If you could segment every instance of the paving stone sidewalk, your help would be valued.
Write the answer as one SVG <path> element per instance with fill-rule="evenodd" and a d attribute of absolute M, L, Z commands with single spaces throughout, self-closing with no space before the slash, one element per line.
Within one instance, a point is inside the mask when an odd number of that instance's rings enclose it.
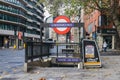
<path fill-rule="evenodd" d="M 59 67 L 46 68 L 48 67 L 44 68 L 36 68 L 28 73 L 23 72 L 22 67 L 20 68 L 21 70 L 21 72 L 20 72 L 16 74 L 17 73 L 7 74 L 3 74 L 0 76 L 0 80 L 40 80 L 41 78 L 45 78 L 47 80 L 120 80 L 120 56 L 101 56 L 103 68 L 97 69 L 77 69 L 77 67 L 63 67 L 57 68 Z"/>

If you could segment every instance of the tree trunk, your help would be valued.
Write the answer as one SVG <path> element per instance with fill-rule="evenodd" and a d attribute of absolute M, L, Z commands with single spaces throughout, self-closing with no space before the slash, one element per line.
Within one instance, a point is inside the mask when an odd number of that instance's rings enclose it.
<path fill-rule="evenodd" d="M 120 49 L 120 23 L 119 19 L 115 18 L 117 19 L 113 19 L 115 20 L 113 21 L 116 29 L 116 39 L 115 43 L 116 47 L 115 45 L 116 49 Z M 114 16 L 119 17 L 117 15 Z"/>

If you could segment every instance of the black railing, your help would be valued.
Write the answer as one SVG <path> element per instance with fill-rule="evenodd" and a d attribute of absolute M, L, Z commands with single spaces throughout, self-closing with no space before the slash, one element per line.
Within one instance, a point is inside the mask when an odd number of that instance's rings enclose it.
<path fill-rule="evenodd" d="M 68 56 L 75 57 L 75 55 L 81 55 L 80 54 L 80 48 L 79 43 L 52 43 L 51 46 L 53 47 L 50 48 L 50 52 L 52 56 L 61 57 L 65 56 L 63 57 L 70 57 Z M 77 57 L 78 57 L 79 56 L 77 56 Z"/>
<path fill-rule="evenodd" d="M 32 61 L 37 58 L 44 59 L 42 58 L 46 56 L 47 57 L 51 56 L 52 57 L 76 57 L 80 58 L 81 57 L 80 54 L 80 44 L 78 43 L 57 43 L 43 42 L 26 42 L 25 55 L 25 62 L 28 62 L 29 60 Z"/>
<path fill-rule="evenodd" d="M 37 58 L 41 58 L 42 60 L 42 57 L 47 56 L 49 57 L 50 53 L 49 52 L 50 43 L 46 43 L 36 42 L 26 42 L 25 45 L 26 43 L 25 54 L 25 62 L 29 62 L 27 61 L 30 60 L 32 61 Z"/>

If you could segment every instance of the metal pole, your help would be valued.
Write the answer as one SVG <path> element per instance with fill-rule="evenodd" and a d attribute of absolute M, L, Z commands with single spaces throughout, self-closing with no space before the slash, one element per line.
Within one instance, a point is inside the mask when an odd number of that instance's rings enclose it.
<path fill-rule="evenodd" d="M 87 38 L 86 37 L 86 34 L 84 26 L 84 22 L 83 25 L 83 39 Z"/>
<path fill-rule="evenodd" d="M 80 42 L 80 25 L 79 27 L 79 44 Z"/>
<path fill-rule="evenodd" d="M 17 27 L 14 27 L 14 35 L 15 39 L 14 44 L 14 49 L 16 49 L 17 43 L 16 45 L 17 33 Z"/>
<path fill-rule="evenodd" d="M 33 46 L 34 48 L 33 42 L 31 42 L 31 63 L 33 60 Z"/>
<path fill-rule="evenodd" d="M 58 33 L 57 35 L 57 39 L 56 43 L 57 47 L 57 58 L 58 56 Z"/>
<path fill-rule="evenodd" d="M 42 45 L 43 47 L 42 40 L 42 28 L 44 27 L 40 26 L 40 44 L 41 42 L 40 49 L 40 58 L 42 59 L 43 52 L 42 51 Z"/>
<path fill-rule="evenodd" d="M 95 42 L 97 39 L 97 26 L 95 24 Z"/>
<path fill-rule="evenodd" d="M 40 42 L 42 42 L 42 28 L 44 28 L 40 26 Z"/>

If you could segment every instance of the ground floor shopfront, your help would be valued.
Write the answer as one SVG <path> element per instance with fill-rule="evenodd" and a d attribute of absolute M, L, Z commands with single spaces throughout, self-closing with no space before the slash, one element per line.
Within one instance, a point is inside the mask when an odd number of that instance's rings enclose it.
<path fill-rule="evenodd" d="M 14 36 L 8 35 L 0 35 L 0 47 L 8 48 L 14 46 L 17 42 L 18 44 L 16 45 L 22 46 L 23 44 L 23 39 L 19 39 Z"/>
<path fill-rule="evenodd" d="M 16 46 L 17 48 L 22 47 L 24 46 L 24 42 L 27 41 L 34 41 L 32 40 L 36 41 L 39 41 L 40 39 L 39 38 L 27 37 L 25 37 L 20 39 L 19 40 L 17 36 L 9 35 L 0 35 L 0 48 L 7 48 Z"/>
<path fill-rule="evenodd" d="M 101 52 L 103 48 L 103 42 L 106 41 L 107 45 L 107 49 L 115 49 L 116 47 L 115 48 L 116 39 L 116 35 L 114 34 L 98 34 L 97 39 L 98 46 Z"/>

